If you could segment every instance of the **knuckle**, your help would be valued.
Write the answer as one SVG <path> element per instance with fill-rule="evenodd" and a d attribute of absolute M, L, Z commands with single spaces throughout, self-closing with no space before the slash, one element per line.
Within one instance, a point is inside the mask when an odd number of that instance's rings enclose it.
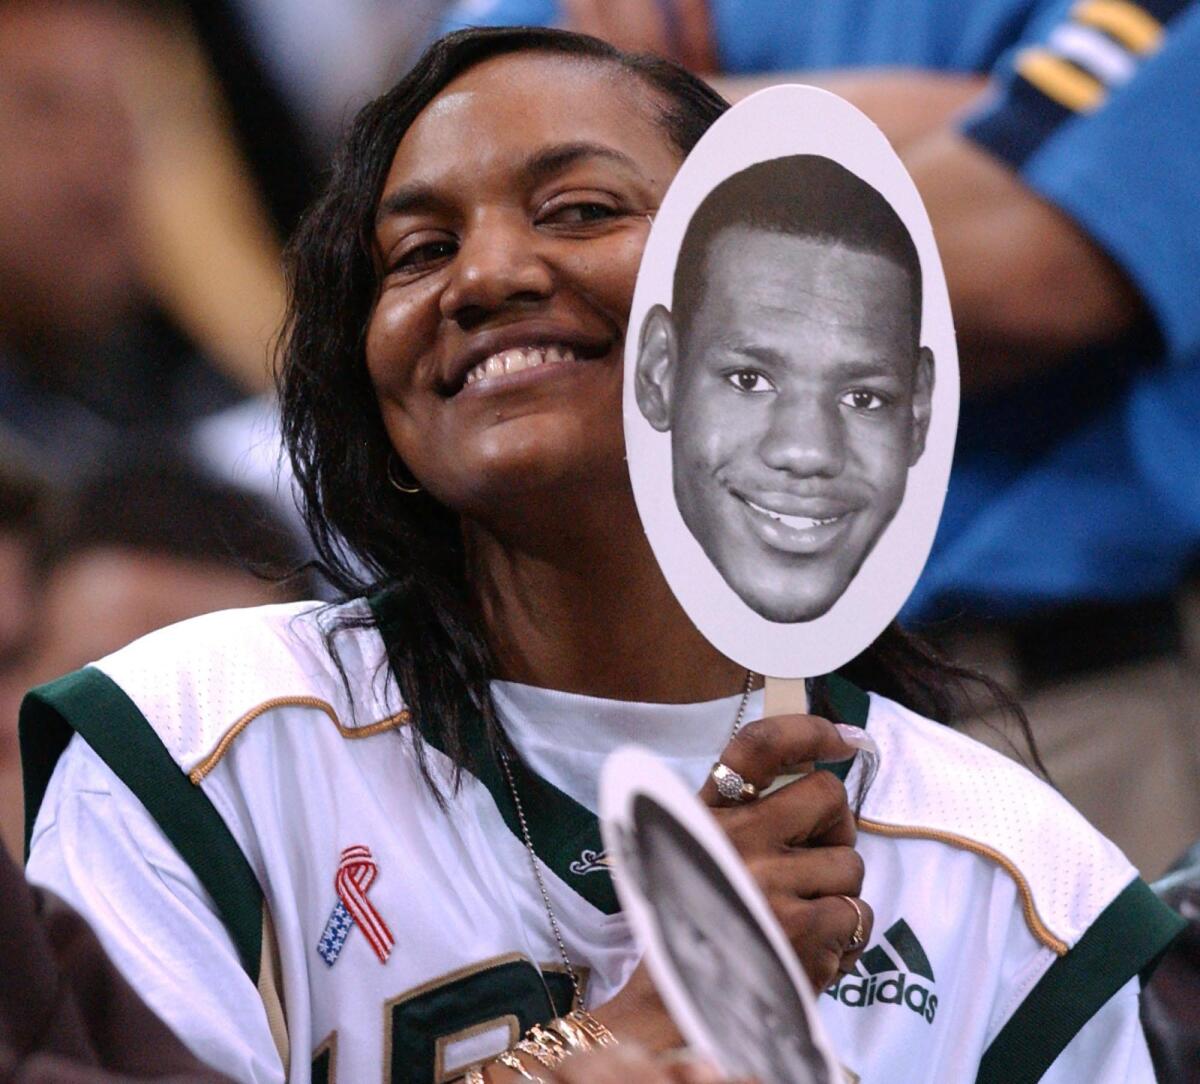
<path fill-rule="evenodd" d="M 769 892 L 768 897 L 768 902 L 778 922 L 790 940 L 794 940 L 794 931 L 796 912 L 796 899 L 792 894 L 785 892 Z"/>
<path fill-rule="evenodd" d="M 851 846 L 836 848 L 836 860 L 844 875 L 854 885 L 854 892 L 849 894 L 856 895 L 862 884 L 865 874 L 865 863 L 860 853 Z"/>
<path fill-rule="evenodd" d="M 839 972 L 843 956 L 837 950 L 829 949 L 821 952 L 818 961 L 820 970 L 818 974 L 814 976 L 814 984 L 818 990 L 822 990 L 831 983 Z"/>
<path fill-rule="evenodd" d="M 744 861 L 749 862 L 756 855 L 762 852 L 763 846 L 761 841 L 762 831 L 757 821 L 746 817 L 743 809 L 728 810 L 729 815 L 722 819 L 722 826 L 726 835 Z"/>
<path fill-rule="evenodd" d="M 773 864 L 762 855 L 752 855 L 744 859 L 745 867 L 757 884 L 762 885 L 769 883 L 773 878 Z"/>
<path fill-rule="evenodd" d="M 859 852 L 852 848 L 848 848 L 851 867 L 852 876 L 855 888 L 855 896 L 861 891 L 864 882 L 866 869 L 864 860 Z"/>
<path fill-rule="evenodd" d="M 816 771 L 809 777 L 817 798 L 824 804 L 831 808 L 839 806 L 848 805 L 847 794 L 844 784 L 835 775 L 827 771 Z"/>
<path fill-rule="evenodd" d="M 813 910 L 809 902 L 790 895 L 777 902 L 776 913 L 790 940 L 798 946 L 807 941 L 813 928 Z"/>
<path fill-rule="evenodd" d="M 752 759 L 758 759 L 770 753 L 775 744 L 775 728 L 772 720 L 758 720 L 745 725 L 730 742 L 728 748 L 736 749 L 738 753 Z"/>

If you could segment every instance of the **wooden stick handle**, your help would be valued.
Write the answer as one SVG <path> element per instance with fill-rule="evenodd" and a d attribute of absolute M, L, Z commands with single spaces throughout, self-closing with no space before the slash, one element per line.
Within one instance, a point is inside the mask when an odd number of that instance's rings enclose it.
<path fill-rule="evenodd" d="M 764 717 L 782 714 L 808 714 L 809 708 L 806 683 L 805 679 L 786 679 L 767 677 L 765 681 L 764 704 Z M 779 777 L 763 791 L 764 796 L 797 779 L 811 770 L 811 766 L 805 766 L 805 770 L 798 773 Z"/>
<path fill-rule="evenodd" d="M 808 714 L 809 710 L 807 690 L 805 679 L 787 679 L 766 677 L 765 682 L 764 707 L 764 716 L 784 714 Z"/>

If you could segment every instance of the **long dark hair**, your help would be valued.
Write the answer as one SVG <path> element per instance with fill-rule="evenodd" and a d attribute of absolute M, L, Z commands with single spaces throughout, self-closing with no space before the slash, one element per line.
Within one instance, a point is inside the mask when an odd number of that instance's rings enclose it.
<path fill-rule="evenodd" d="M 417 115 L 458 75 L 492 57 L 530 51 L 565 55 L 614 66 L 652 92 L 664 137 L 684 156 L 729 105 L 712 88 L 677 65 L 657 57 L 627 54 L 595 38 L 551 29 L 499 28 L 464 30 L 437 40 L 398 85 L 360 111 L 334 160 L 325 192 L 304 218 L 288 250 L 289 304 L 280 353 L 279 382 L 284 434 L 322 574 L 344 595 L 384 598 L 389 664 L 413 717 L 421 766 L 432 783 L 423 754 L 426 741 L 443 750 L 459 769 L 469 769 L 507 743 L 494 713 L 488 685 L 493 669 L 478 607 L 467 585 L 458 517 L 426 494 L 401 494 L 389 482 L 391 447 L 367 373 L 364 349 L 366 330 L 379 288 L 373 246 L 375 213 L 396 148 Z M 946 719 L 949 670 L 897 629 L 888 629 L 858 667 L 880 693 L 897 693 L 914 710 Z M 484 750 L 466 740 L 482 715 L 487 741 Z M 375 623 L 375 614 L 345 618 L 340 628 Z M 813 706 L 832 711 L 818 690 Z"/>

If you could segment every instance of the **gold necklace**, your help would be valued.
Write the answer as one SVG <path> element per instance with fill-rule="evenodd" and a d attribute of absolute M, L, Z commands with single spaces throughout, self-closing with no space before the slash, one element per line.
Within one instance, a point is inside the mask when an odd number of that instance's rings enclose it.
<path fill-rule="evenodd" d="M 501 750 L 499 756 L 516 813 L 524 846 L 564 968 L 572 987 L 575 1007 L 583 1008 L 582 989 L 566 948 L 560 925 L 551 903 L 549 894 L 540 868 L 541 864 L 534 847 L 522 803 L 516 785 L 507 751 Z M 748 669 L 742 693 L 729 739 L 738 733 L 742 725 L 749 697 L 758 674 Z M 556 1008 L 547 986 L 546 991 L 552 1012 Z"/>

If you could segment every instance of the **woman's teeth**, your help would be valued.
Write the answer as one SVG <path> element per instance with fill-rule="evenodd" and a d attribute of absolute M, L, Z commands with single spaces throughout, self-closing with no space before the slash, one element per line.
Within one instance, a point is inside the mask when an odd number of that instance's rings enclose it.
<path fill-rule="evenodd" d="M 496 377 L 501 376 L 544 365 L 577 361 L 576 356 L 571 348 L 564 346 L 541 346 L 537 347 L 517 348 L 509 349 L 490 356 L 469 371 L 464 382 L 467 386 Z"/>

